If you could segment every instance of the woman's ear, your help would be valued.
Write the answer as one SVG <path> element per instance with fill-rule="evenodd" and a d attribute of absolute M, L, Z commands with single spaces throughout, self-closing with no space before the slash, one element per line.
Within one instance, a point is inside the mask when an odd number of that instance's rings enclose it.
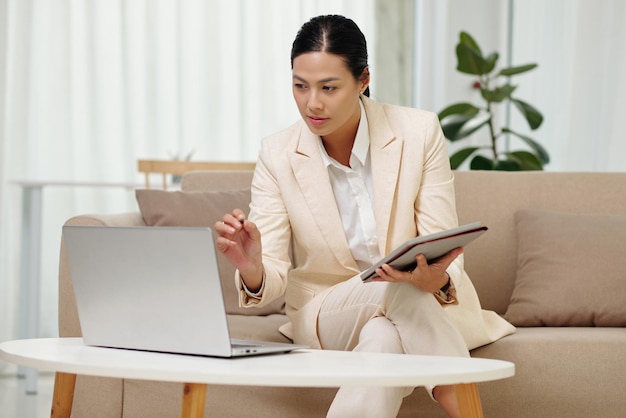
<path fill-rule="evenodd" d="M 361 84 L 360 88 L 360 92 L 361 94 L 365 92 L 366 91 L 368 87 L 370 82 L 370 78 L 369 67 L 365 67 L 362 72 L 360 77 L 359 80 Z"/>

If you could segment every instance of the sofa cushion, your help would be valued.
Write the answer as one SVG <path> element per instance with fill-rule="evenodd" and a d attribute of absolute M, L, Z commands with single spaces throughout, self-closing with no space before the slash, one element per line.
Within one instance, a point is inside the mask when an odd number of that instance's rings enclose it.
<path fill-rule="evenodd" d="M 472 357 L 495 359 L 509 361 L 515 363 L 515 376 L 508 379 L 479 383 L 480 396 L 484 409 L 484 417 L 559 417 L 578 418 L 623 416 L 623 412 L 612 411 L 605 405 L 614 405 L 617 387 L 623 386 L 623 376 L 626 371 L 626 364 L 623 360 L 626 343 L 626 329 L 607 327 L 518 327 L 516 333 L 472 351 Z M 531 391 L 534 402 L 528 403 L 528 396 Z M 626 401 L 617 396 L 622 404 L 622 408 L 626 407 Z"/>
<path fill-rule="evenodd" d="M 222 219 L 223 215 L 230 212 L 235 208 L 240 208 L 247 213 L 250 200 L 250 189 L 223 191 L 195 191 L 191 192 L 177 191 L 167 191 L 155 189 L 137 189 L 136 196 L 139 208 L 146 225 L 153 226 L 212 227 L 216 222 Z M 216 251 L 227 313 L 243 315 L 266 315 L 278 313 L 284 313 L 284 301 L 281 297 L 265 307 L 243 308 L 238 306 L 238 294 L 234 280 L 235 268 L 224 255 Z"/>
<path fill-rule="evenodd" d="M 505 314 L 506 319 L 517 326 L 626 326 L 626 258 L 623 253 L 626 240 L 626 216 L 599 214 L 578 214 L 531 210 L 522 210 L 515 213 L 518 247 L 518 266 L 510 304 Z"/>

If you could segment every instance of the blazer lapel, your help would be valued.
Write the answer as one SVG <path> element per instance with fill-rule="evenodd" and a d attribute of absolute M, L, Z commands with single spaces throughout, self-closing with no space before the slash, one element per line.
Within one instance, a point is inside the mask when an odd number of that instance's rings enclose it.
<path fill-rule="evenodd" d="M 330 182 L 327 169 L 323 163 L 318 143 L 319 139 L 303 124 L 298 145 L 295 152 L 290 155 L 290 164 L 304 197 L 316 223 L 327 244 L 342 265 L 358 270 L 347 243 L 340 216 Z"/>
<path fill-rule="evenodd" d="M 388 233 L 391 220 L 392 207 L 397 189 L 397 184 L 403 147 L 403 142 L 396 137 L 390 126 L 382 106 L 364 96 L 363 101 L 368 120 L 370 137 L 370 150 L 373 178 L 374 200 L 374 210 L 377 226 L 378 243 L 381 254 L 387 254 Z"/>

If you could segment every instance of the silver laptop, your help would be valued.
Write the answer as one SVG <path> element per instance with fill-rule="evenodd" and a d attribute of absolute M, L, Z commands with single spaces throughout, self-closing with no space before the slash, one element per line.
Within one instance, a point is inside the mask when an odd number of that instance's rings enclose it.
<path fill-rule="evenodd" d="M 213 232 L 210 228 L 64 226 L 63 235 L 73 283 L 84 342 L 88 345 L 176 353 L 222 357 L 231 357 L 286 352 L 305 347 L 293 344 L 240 340 L 231 340 L 220 281 Z"/>

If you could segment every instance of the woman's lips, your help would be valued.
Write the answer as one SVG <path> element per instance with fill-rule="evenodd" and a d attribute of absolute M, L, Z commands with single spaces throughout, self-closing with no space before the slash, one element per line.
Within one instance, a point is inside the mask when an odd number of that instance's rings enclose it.
<path fill-rule="evenodd" d="M 308 116 L 308 118 L 311 124 L 315 126 L 320 126 L 324 124 L 324 123 L 328 121 L 328 118 L 323 118 Z"/>

